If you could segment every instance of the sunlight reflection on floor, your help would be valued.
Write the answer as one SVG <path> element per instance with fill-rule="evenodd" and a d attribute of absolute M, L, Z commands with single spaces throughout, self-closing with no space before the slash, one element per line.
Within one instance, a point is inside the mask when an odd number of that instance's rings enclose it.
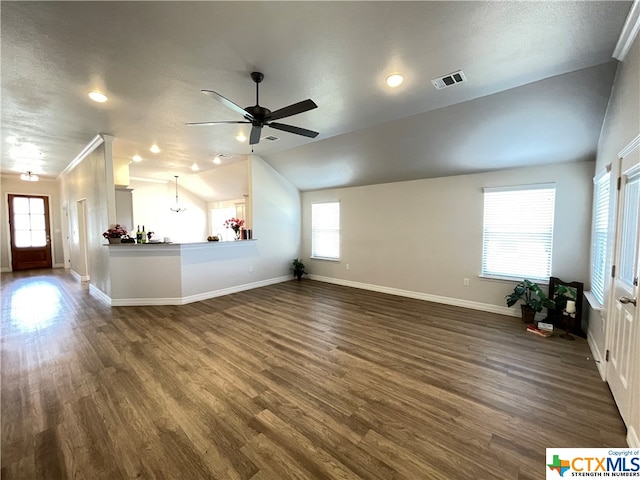
<path fill-rule="evenodd" d="M 56 286 L 50 283 L 42 281 L 31 281 L 22 286 L 17 288 L 8 299 L 10 303 L 10 316 L 12 325 L 22 332 L 29 332 L 44 329 L 52 325 L 56 317 L 61 314 L 62 306 L 62 294 Z"/>

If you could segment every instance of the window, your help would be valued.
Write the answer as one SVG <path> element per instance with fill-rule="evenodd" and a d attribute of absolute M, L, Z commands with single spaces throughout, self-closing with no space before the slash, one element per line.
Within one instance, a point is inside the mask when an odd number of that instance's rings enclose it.
<path fill-rule="evenodd" d="M 524 278 L 535 280 L 548 280 L 551 274 L 551 268 L 555 199 L 555 184 L 542 184 L 513 187 L 484 188 L 484 218 L 482 274 L 486 276 Z"/>
<path fill-rule="evenodd" d="M 45 206 L 44 198 L 38 197 L 26 197 L 14 196 L 12 205 L 14 241 L 15 247 L 21 248 L 32 247 L 42 247 L 47 245 L 47 236 Z"/>
<path fill-rule="evenodd" d="M 333 259 L 339 259 L 340 249 L 340 206 L 339 202 L 330 202 L 326 203 L 315 203 L 311 205 L 312 209 L 312 252 L 311 256 L 314 258 Z"/>
<path fill-rule="evenodd" d="M 591 259 L 591 291 L 593 295 L 600 304 L 604 305 L 606 281 L 606 277 L 609 222 L 610 180 L 610 174 L 607 169 L 594 178 L 594 194 Z"/>
<path fill-rule="evenodd" d="M 209 209 L 210 215 L 210 235 L 220 236 L 222 241 L 231 241 L 235 239 L 235 234 L 232 229 L 225 227 L 224 222 L 228 219 L 235 217 L 240 219 L 244 219 L 244 204 L 236 204 L 233 206 L 222 207 Z M 228 202 L 222 202 L 223 204 Z"/>

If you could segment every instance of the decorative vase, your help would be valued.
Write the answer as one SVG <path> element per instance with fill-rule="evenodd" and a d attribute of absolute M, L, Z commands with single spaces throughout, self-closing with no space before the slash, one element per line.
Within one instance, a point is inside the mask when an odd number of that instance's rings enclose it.
<path fill-rule="evenodd" d="M 234 229 L 235 235 L 235 240 L 240 240 L 241 234 L 241 230 L 239 229 L 235 230 Z"/>
<path fill-rule="evenodd" d="M 108 238 L 109 244 L 117 244 L 121 243 L 121 238 L 117 237 L 118 238 L 110 238 L 112 237 Z"/>

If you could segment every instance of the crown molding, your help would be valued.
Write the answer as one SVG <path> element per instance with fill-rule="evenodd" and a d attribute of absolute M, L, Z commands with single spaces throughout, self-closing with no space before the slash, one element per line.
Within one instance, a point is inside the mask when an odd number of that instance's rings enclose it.
<path fill-rule="evenodd" d="M 623 159 L 621 158 L 625 158 L 628 155 L 634 150 L 640 146 L 640 134 L 639 134 L 626 146 L 618 153 L 618 158 Z"/>
<path fill-rule="evenodd" d="M 71 162 L 58 176 L 58 178 L 62 178 L 64 176 L 78 165 L 90 154 L 97 148 L 105 142 L 105 138 L 99 134 L 98 134 L 83 149 Z M 104 137 L 108 137 L 105 134 Z"/>
<path fill-rule="evenodd" d="M 612 56 L 618 60 L 623 62 L 637 35 L 640 28 L 640 0 L 634 0 L 622 30 Z"/>

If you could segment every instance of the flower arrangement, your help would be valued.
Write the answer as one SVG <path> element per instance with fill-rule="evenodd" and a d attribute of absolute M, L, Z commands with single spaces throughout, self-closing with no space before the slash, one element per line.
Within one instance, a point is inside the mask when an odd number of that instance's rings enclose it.
<path fill-rule="evenodd" d="M 225 220 L 224 224 L 225 228 L 231 228 L 235 233 L 237 237 L 241 228 L 244 225 L 245 221 L 234 217 L 229 219 Z"/>
<path fill-rule="evenodd" d="M 119 224 L 113 224 L 115 225 L 110 225 L 110 226 L 107 231 L 103 232 L 103 237 L 106 238 L 120 238 L 127 235 L 127 231 Z"/>

